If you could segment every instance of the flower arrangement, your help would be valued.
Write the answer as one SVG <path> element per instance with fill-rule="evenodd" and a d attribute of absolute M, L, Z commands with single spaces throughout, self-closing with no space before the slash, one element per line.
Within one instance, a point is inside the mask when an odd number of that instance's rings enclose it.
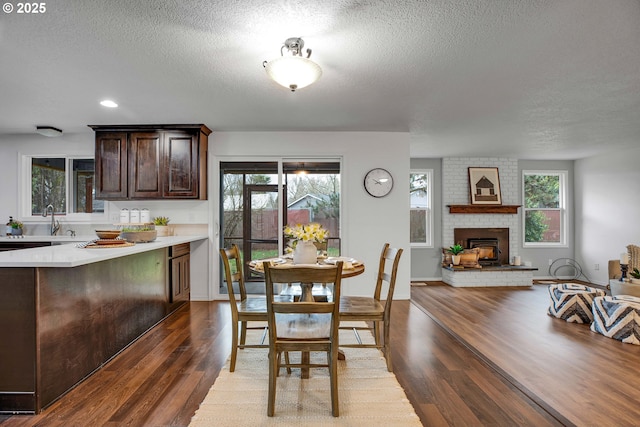
<path fill-rule="evenodd" d="M 22 222 L 14 220 L 11 220 L 9 224 L 13 229 L 23 229 L 24 226 Z"/>
<path fill-rule="evenodd" d="M 330 233 L 325 229 L 319 223 L 310 223 L 308 224 L 297 224 L 294 226 L 286 225 L 283 231 L 286 238 L 290 239 L 290 244 L 293 249 L 299 241 L 325 242 Z"/>

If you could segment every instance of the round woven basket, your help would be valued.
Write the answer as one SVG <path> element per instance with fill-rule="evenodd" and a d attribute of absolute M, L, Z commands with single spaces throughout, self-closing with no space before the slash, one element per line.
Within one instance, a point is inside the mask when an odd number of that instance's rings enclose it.
<path fill-rule="evenodd" d="M 129 242 L 136 243 L 141 243 L 150 242 L 156 240 L 157 234 L 157 230 L 148 230 L 144 231 L 130 231 L 122 232 L 120 236 L 123 239 Z"/>

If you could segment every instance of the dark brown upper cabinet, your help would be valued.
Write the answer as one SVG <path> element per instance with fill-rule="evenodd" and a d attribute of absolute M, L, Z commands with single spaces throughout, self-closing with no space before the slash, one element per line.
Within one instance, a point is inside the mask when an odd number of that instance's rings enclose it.
<path fill-rule="evenodd" d="M 207 199 L 207 158 L 208 136 L 212 131 L 204 125 L 89 125 L 96 133 L 95 159 L 96 169 L 96 198 L 110 200 L 141 199 Z"/>
<path fill-rule="evenodd" d="M 120 199 L 127 198 L 127 169 L 128 138 L 126 132 L 96 132 L 95 160 L 96 199 Z"/>

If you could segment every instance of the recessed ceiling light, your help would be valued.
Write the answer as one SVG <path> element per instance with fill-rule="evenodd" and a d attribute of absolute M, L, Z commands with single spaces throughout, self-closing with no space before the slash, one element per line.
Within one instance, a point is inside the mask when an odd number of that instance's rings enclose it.
<path fill-rule="evenodd" d="M 114 108 L 118 107 L 118 104 L 115 102 L 111 100 L 104 100 L 99 103 L 102 105 L 102 106 L 110 108 Z"/>

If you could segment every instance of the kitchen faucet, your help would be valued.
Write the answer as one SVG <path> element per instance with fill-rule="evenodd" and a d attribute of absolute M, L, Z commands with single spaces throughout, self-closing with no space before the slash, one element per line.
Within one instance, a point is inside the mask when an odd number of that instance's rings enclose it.
<path fill-rule="evenodd" d="M 49 211 L 50 209 L 51 213 L 51 218 L 50 235 L 53 236 L 59 231 L 60 227 L 59 221 L 55 220 L 55 216 L 53 204 L 49 204 L 44 210 L 42 216 L 46 218 Z"/>

